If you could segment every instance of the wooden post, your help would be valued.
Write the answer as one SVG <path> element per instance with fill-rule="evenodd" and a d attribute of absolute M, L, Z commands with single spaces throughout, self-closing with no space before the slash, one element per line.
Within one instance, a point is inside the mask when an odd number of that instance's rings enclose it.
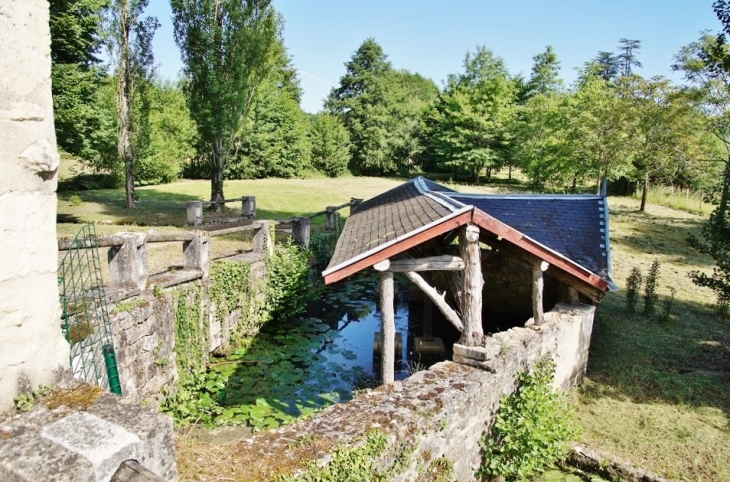
<path fill-rule="evenodd" d="M 191 225 L 198 225 L 202 223 L 203 217 L 203 205 L 202 201 L 187 201 L 187 223 Z"/>
<path fill-rule="evenodd" d="M 572 305 L 576 305 L 580 304 L 579 296 L 577 290 L 571 286 L 567 286 L 567 302 Z"/>
<path fill-rule="evenodd" d="M 547 262 L 543 261 L 538 264 L 533 265 L 533 289 L 532 294 L 533 314 L 534 324 L 538 326 L 544 323 L 543 302 L 543 295 L 544 281 L 543 272 L 546 271 L 549 266 Z"/>
<path fill-rule="evenodd" d="M 309 243 L 310 239 L 310 219 L 306 217 L 301 217 L 293 219 L 295 220 L 292 223 L 292 235 L 294 239 L 294 243 L 298 245 L 303 247 L 308 248 Z"/>
<path fill-rule="evenodd" d="M 380 304 L 382 332 L 381 373 L 381 378 L 384 383 L 394 383 L 394 367 L 395 361 L 394 357 L 395 343 L 395 319 L 393 303 L 394 301 L 394 284 L 392 272 L 385 271 L 380 274 Z"/>
<path fill-rule="evenodd" d="M 462 278 L 462 304 L 461 309 L 464 328 L 459 343 L 466 346 L 480 346 L 483 342 L 482 313 L 482 291 L 484 283 L 481 268 L 481 252 L 479 246 L 479 227 L 471 224 L 460 227 L 460 237 L 459 244 L 461 257 L 465 265 Z"/>
<path fill-rule="evenodd" d="M 430 298 L 426 297 L 423 302 L 423 338 L 427 341 L 431 341 L 433 336 L 433 302 Z"/>

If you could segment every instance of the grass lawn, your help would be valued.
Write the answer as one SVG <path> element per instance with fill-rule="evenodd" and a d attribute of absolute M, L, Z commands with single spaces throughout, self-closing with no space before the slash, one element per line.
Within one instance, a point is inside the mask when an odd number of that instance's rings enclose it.
<path fill-rule="evenodd" d="M 630 198 L 609 198 L 612 271 L 620 292 L 608 294 L 597 311 L 587 376 L 583 384 L 572 396 L 577 406 L 577 418 L 582 429 L 581 441 L 670 478 L 700 481 L 729 481 L 730 474 L 730 322 L 718 318 L 713 312 L 714 296 L 710 291 L 693 285 L 686 274 L 695 269 L 712 271 L 712 260 L 694 252 L 685 241 L 689 233 L 697 233 L 703 217 L 651 204 L 647 213 L 638 213 L 638 201 Z M 129 229 L 171 232 L 185 229 L 185 200 L 208 198 L 209 184 L 205 181 L 182 181 L 174 184 L 139 188 L 140 206 L 135 210 L 123 209 L 123 190 L 79 191 L 82 202 L 74 207 L 70 201 L 71 193 L 59 193 L 59 235 L 72 236 L 79 229 L 75 222 L 93 221 L 110 223 L 97 225 L 97 230 L 104 234 Z M 367 199 L 399 184 L 401 179 L 347 177 L 331 179 L 228 181 L 224 189 L 228 198 L 256 195 L 259 219 L 281 219 L 318 211 L 329 205 L 341 204 L 354 197 Z M 625 281 L 632 267 L 639 266 L 645 274 L 654 258 L 661 262 L 658 315 L 651 319 L 638 314 L 631 317 L 625 313 Z M 160 268 L 182 257 L 179 249 L 171 250 L 160 243 Z M 671 314 L 666 322 L 660 321 L 662 308 L 671 286 L 677 290 Z M 234 237 L 213 247 L 221 252 L 242 248 L 241 240 Z M 457 186 L 460 191 L 492 191 L 483 187 Z M 233 205 L 233 212 L 240 210 L 240 205 Z"/>

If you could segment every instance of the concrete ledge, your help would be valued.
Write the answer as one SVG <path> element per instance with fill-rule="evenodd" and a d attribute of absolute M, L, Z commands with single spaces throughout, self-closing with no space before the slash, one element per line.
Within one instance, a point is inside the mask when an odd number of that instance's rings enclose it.
<path fill-rule="evenodd" d="M 69 381 L 68 388 L 57 390 L 52 394 L 35 402 L 33 409 L 0 423 L 0 480 L 11 482 L 52 480 L 61 482 L 108 481 L 125 460 L 134 459 L 151 471 L 169 481 L 177 481 L 172 423 L 168 417 L 145 407 L 123 404 L 119 398 L 89 385 Z"/>

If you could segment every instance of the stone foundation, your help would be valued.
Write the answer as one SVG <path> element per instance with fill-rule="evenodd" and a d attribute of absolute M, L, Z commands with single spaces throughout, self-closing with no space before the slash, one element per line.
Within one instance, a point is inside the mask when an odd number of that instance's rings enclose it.
<path fill-rule="evenodd" d="M 394 470 L 393 481 L 423 481 L 435 468 L 434 461 L 444 457 L 454 467 L 455 479 L 461 482 L 475 480 L 474 473 L 481 463 L 479 440 L 490 428 L 501 397 L 514 391 L 516 373 L 529 369 L 542 355 L 552 356 L 556 363 L 556 386 L 566 390 L 578 383 L 585 371 L 595 308 L 587 305 L 573 306 L 561 304 L 546 315 L 546 324 L 533 328 L 517 328 L 492 336 L 482 348 L 455 348 L 462 363 L 442 362 L 405 380 L 370 391 L 345 404 L 332 406 L 310 420 L 260 435 L 237 445 L 242 457 L 257 461 L 251 470 L 263 481 L 279 471 L 281 466 L 306 465 L 307 459 L 328 463 L 327 451 L 339 443 L 347 445 L 358 443 L 364 433 L 371 429 L 381 430 L 388 435 L 389 447 L 377 461 L 378 466 Z M 303 439 L 309 441 L 310 446 L 295 450 Z"/>

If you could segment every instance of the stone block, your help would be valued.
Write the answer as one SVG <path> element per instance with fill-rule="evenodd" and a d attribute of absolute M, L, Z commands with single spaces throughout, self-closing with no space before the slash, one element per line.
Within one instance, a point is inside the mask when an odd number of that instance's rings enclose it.
<path fill-rule="evenodd" d="M 194 269 L 202 271 L 204 279 L 208 277 L 210 262 L 210 237 L 208 233 L 204 231 L 194 231 L 194 239 L 183 243 L 184 269 Z"/>
<path fill-rule="evenodd" d="M 108 249 L 108 259 L 111 287 L 115 289 L 122 288 L 137 289 L 142 290 L 146 289 L 148 275 L 145 237 L 145 233 L 117 233 L 116 236 L 121 237 L 125 239 L 125 243 L 120 246 L 114 246 Z"/>
<path fill-rule="evenodd" d="M 502 345 L 500 343 L 489 340 L 486 346 L 466 346 L 458 344 L 453 344 L 453 350 L 454 354 L 464 358 L 468 358 L 477 361 L 484 361 L 489 360 L 499 355 L 502 350 Z"/>
<path fill-rule="evenodd" d="M 382 332 L 375 332 L 373 339 L 373 351 L 379 355 L 382 349 Z M 395 338 L 395 348 L 396 359 L 400 358 L 401 356 L 403 344 L 402 341 L 402 334 L 397 332 L 396 331 Z"/>
<path fill-rule="evenodd" d="M 442 357 L 445 353 L 445 347 L 442 339 L 438 337 L 435 337 L 428 340 L 422 337 L 414 337 L 414 351 L 417 355 L 425 357 Z"/>
<path fill-rule="evenodd" d="M 203 205 L 202 201 L 187 201 L 187 223 L 190 225 L 197 225 L 202 224 L 203 220 Z"/>

